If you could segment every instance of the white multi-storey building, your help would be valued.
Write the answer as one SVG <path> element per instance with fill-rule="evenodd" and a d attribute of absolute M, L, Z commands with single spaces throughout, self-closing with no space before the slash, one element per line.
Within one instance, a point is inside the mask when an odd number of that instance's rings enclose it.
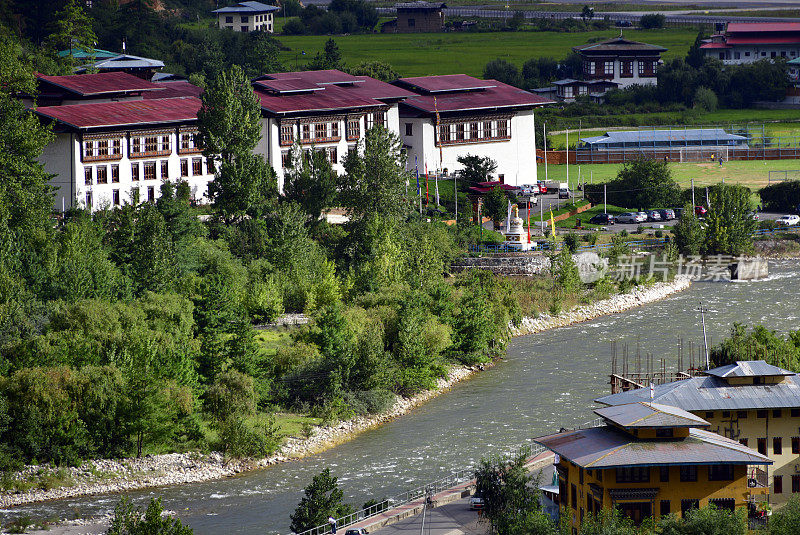
<path fill-rule="evenodd" d="M 233 6 L 226 7 L 212 11 L 217 15 L 219 28 L 230 29 L 234 31 L 242 32 L 263 31 L 271 33 L 274 31 L 274 24 L 273 13 L 279 10 L 279 7 L 264 4 L 256 1 L 246 1 Z"/>
<path fill-rule="evenodd" d="M 252 84 L 262 107 L 262 137 L 255 151 L 272 165 L 277 174 L 279 189 L 283 189 L 284 169 L 290 161 L 290 151 L 297 146 L 302 150 L 324 150 L 336 171 L 343 173 L 342 160 L 347 151 L 355 149 L 367 130 L 378 123 L 398 135 L 399 119 L 398 102 L 414 94 L 401 88 L 364 76 L 355 76 L 336 70 L 322 70 L 300 72 L 274 73 L 257 78 Z"/>
<path fill-rule="evenodd" d="M 730 22 L 724 33 L 714 35 L 700 47 L 708 57 L 718 59 L 725 64 L 743 64 L 765 59 L 785 58 L 789 60 L 800 58 L 800 22 L 776 22 L 736 23 Z"/>
<path fill-rule="evenodd" d="M 193 199 L 202 203 L 207 197 L 207 186 L 214 174 L 194 141 L 198 112 L 202 102 L 194 96 L 160 99 L 136 100 L 39 107 L 34 112 L 46 122 L 52 123 L 56 140 L 45 148 L 41 158 L 46 170 L 54 175 L 51 183 L 55 188 L 55 208 L 61 211 L 72 208 L 96 209 L 107 206 L 118 206 L 135 200 L 154 201 L 159 194 L 162 180 L 184 179 L 190 186 Z"/>
<path fill-rule="evenodd" d="M 493 158 L 497 163 L 496 179 L 512 186 L 535 182 L 537 178 L 534 109 L 552 101 L 495 80 L 480 80 L 464 74 L 399 79 L 393 84 L 416 93 L 401 103 L 399 109 L 400 132 L 408 154 L 407 164 L 410 170 L 451 173 L 460 169 L 457 157 L 469 154 Z"/>

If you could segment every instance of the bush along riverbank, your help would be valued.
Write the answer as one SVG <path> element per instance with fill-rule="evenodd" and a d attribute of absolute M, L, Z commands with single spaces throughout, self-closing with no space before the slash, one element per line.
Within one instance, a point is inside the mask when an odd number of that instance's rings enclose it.
<path fill-rule="evenodd" d="M 14 474 L 6 473 L 4 482 L 7 486 L 16 480 L 17 491 L 0 495 L 0 508 L 40 501 L 95 494 L 113 493 L 158 486 L 175 485 L 223 478 L 314 454 L 346 441 L 363 432 L 409 412 L 415 407 L 444 392 L 453 385 L 492 363 L 488 362 L 471 365 L 455 364 L 449 367 L 444 375 L 437 378 L 434 387 L 410 396 L 396 396 L 389 409 L 373 415 L 352 417 L 330 425 L 315 427 L 307 438 L 289 437 L 276 453 L 260 458 L 229 458 L 220 453 L 181 453 L 154 455 L 118 460 L 89 460 L 76 467 L 29 466 Z M 679 277 L 672 281 L 635 286 L 627 292 L 582 305 L 570 305 L 570 309 L 557 315 L 543 313 L 535 317 L 526 315 L 508 323 L 508 336 L 520 336 L 587 320 L 607 314 L 616 313 L 664 298 L 689 287 L 690 280 Z M 509 280 L 500 282 L 515 286 L 528 285 L 530 299 L 537 295 L 535 288 L 544 288 L 552 292 L 552 280 L 534 279 Z M 584 301 L 598 297 L 597 289 L 584 287 L 579 293 Z M 565 301 L 572 304 L 578 297 L 574 295 Z M 491 277 L 484 272 L 479 277 Z"/>

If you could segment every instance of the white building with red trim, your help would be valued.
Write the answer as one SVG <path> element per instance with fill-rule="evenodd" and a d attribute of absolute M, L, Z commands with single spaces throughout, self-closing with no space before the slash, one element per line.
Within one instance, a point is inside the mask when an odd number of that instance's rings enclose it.
<path fill-rule="evenodd" d="M 773 22 L 735 23 L 731 22 L 727 26 L 725 32 L 714 35 L 700 47 L 707 56 L 731 65 L 751 63 L 763 59 L 771 60 L 782 57 L 791 60 L 800 57 L 800 22 Z"/>
<path fill-rule="evenodd" d="M 497 164 L 496 178 L 505 184 L 516 185 L 536 182 L 537 176 L 535 108 L 553 102 L 544 98 L 495 80 L 482 80 L 466 75 L 444 75 L 398 79 L 394 84 L 415 93 L 400 103 L 399 110 L 400 133 L 408 155 L 408 168 L 424 174 L 426 167 L 429 172 L 455 172 L 463 167 L 458 162 L 459 157 L 469 154 L 492 158 Z"/>

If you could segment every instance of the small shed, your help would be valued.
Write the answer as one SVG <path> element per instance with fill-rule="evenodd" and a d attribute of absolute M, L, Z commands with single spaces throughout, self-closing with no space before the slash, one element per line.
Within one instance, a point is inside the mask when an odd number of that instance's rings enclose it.
<path fill-rule="evenodd" d="M 395 5 L 397 12 L 397 19 L 383 24 L 380 30 L 385 33 L 426 33 L 439 32 L 443 31 L 444 25 L 444 10 L 447 6 L 442 3 L 437 3 L 418 0 L 418 1 L 399 3 Z"/>

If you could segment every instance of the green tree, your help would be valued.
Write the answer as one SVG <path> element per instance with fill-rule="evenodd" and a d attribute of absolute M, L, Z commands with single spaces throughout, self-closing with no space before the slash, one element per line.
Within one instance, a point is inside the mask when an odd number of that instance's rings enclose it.
<path fill-rule="evenodd" d="M 308 213 L 310 222 L 315 224 L 319 219 L 323 211 L 333 205 L 336 195 L 336 185 L 337 175 L 323 150 L 313 150 L 308 155 L 304 154 L 298 144 L 291 150 L 291 161 L 284 174 L 284 181 L 283 194 L 287 200 L 296 202 Z"/>
<path fill-rule="evenodd" d="M 711 89 L 704 87 L 698 87 L 694 96 L 693 103 L 694 107 L 701 110 L 711 112 L 716 110 L 718 106 L 718 99 L 716 93 Z"/>
<path fill-rule="evenodd" d="M 626 516 L 618 509 L 605 509 L 596 515 L 587 515 L 581 524 L 581 534 L 596 535 L 638 535 L 645 532 L 637 529 L 632 520 Z M 569 515 L 562 515 L 563 518 L 569 519 Z"/>
<path fill-rule="evenodd" d="M 457 162 L 463 166 L 458 172 L 460 177 L 465 184 L 472 185 L 476 183 L 483 182 L 491 180 L 491 176 L 497 169 L 497 162 L 488 156 L 485 157 L 469 154 L 457 157 Z"/>
<path fill-rule="evenodd" d="M 673 231 L 675 238 L 675 243 L 680 253 L 686 255 L 698 255 L 702 249 L 705 239 L 705 230 L 695 214 L 694 209 L 695 208 L 688 204 L 684 206 L 682 215 L 677 224 L 673 227 Z"/>
<path fill-rule="evenodd" d="M 360 218 L 375 215 L 390 218 L 402 218 L 409 212 L 410 204 L 404 197 L 405 187 L 408 176 L 405 166 L 405 155 L 401 152 L 402 142 L 395 134 L 379 125 L 368 130 L 358 149 L 350 152 L 345 156 L 343 164 L 345 173 L 339 176 L 337 184 L 342 204 L 353 217 Z"/>
<path fill-rule="evenodd" d="M 687 53 L 685 60 L 687 64 L 696 69 L 699 69 L 703 64 L 705 62 L 706 54 L 701 48 L 704 43 L 704 41 L 707 37 L 704 32 L 699 32 L 696 37 L 694 42 Z"/>
<path fill-rule="evenodd" d="M 323 53 L 322 54 L 318 53 L 309 63 L 307 68 L 313 70 L 342 69 L 343 67 L 342 57 L 337 44 L 331 37 L 326 42 Z"/>
<path fill-rule="evenodd" d="M 703 507 L 689 510 L 681 519 L 672 514 L 659 522 L 658 531 L 660 535 L 744 535 L 748 533 L 746 513 L 746 508 L 740 508 L 734 512 L 716 508 L 713 504 Z"/>
<path fill-rule="evenodd" d="M 558 252 L 550 256 L 551 266 L 551 273 L 560 290 L 567 292 L 573 292 L 581 288 L 582 284 L 578 268 L 574 261 L 569 247 L 565 245 Z"/>
<path fill-rule="evenodd" d="M 666 21 L 666 17 L 662 14 L 656 13 L 654 14 L 648 14 L 641 16 L 639 24 L 640 28 L 645 29 L 652 29 L 663 28 Z"/>
<path fill-rule="evenodd" d="M 313 477 L 312 481 L 304 490 L 305 495 L 301 500 L 296 510 L 291 516 L 291 522 L 290 529 L 296 533 L 327 523 L 328 517 L 338 518 L 352 512 L 352 507 L 348 504 L 343 503 L 343 492 L 338 488 L 336 476 L 331 475 L 330 469 L 326 468 L 319 474 Z"/>
<path fill-rule="evenodd" d="M 518 31 L 522 26 L 525 22 L 525 14 L 521 11 L 515 11 L 511 18 L 508 21 L 508 27 L 514 31 Z"/>
<path fill-rule="evenodd" d="M 388 63 L 377 61 L 363 61 L 346 68 L 346 72 L 355 76 L 368 76 L 386 82 L 390 82 L 395 80 L 400 77 L 399 73 Z"/>
<path fill-rule="evenodd" d="M 54 14 L 52 32 L 48 38 L 55 51 L 68 50 L 67 58 L 69 62 L 68 67 L 72 69 L 76 64 L 74 53 L 75 49 L 86 51 L 92 51 L 97 41 L 97 37 L 92 28 L 92 18 L 85 13 L 79 0 L 68 0 L 61 11 Z"/>
<path fill-rule="evenodd" d="M 673 206 L 680 200 L 681 189 L 672 177 L 667 162 L 650 158 L 640 157 L 624 163 L 615 180 L 609 182 L 607 187 L 609 203 L 632 208 L 645 209 Z"/>
<path fill-rule="evenodd" d="M 758 225 L 752 216 L 752 206 L 750 200 L 751 192 L 746 186 L 721 184 L 709 188 L 709 210 L 706 216 L 707 227 L 703 249 L 704 254 L 718 254 L 739 255 L 751 252 L 753 248 L 753 239 L 752 234 Z"/>
<path fill-rule="evenodd" d="M 589 20 L 589 21 L 593 19 L 595 14 L 594 9 L 587 5 L 584 5 L 581 12 L 581 17 L 586 24 L 587 20 Z"/>
<path fill-rule="evenodd" d="M 182 525 L 180 519 L 167 515 L 163 515 L 163 508 L 160 497 L 151 499 L 146 510 L 143 512 L 139 509 L 135 508 L 128 498 L 123 497 L 115 507 L 109 528 L 105 535 L 192 535 L 193 531 L 190 527 Z"/>
<path fill-rule="evenodd" d="M 792 497 L 789 502 L 772 514 L 768 526 L 768 531 L 770 535 L 796 535 L 800 534 L 800 500 L 796 497 Z"/>
<path fill-rule="evenodd" d="M 506 60 L 498 58 L 487 63 L 482 74 L 484 79 L 493 79 L 517 87 L 521 86 L 521 76 L 518 68 Z"/>
<path fill-rule="evenodd" d="M 247 38 L 245 44 L 242 48 L 243 56 L 241 60 L 246 76 L 254 77 L 274 72 L 281 72 L 283 67 L 279 60 L 280 45 L 268 32 L 252 32 L 247 34 Z"/>
<path fill-rule="evenodd" d="M 492 190 L 483 196 L 483 213 L 492 219 L 496 228 L 507 215 L 508 204 L 511 200 L 510 196 L 501 185 L 496 185 Z"/>
<path fill-rule="evenodd" d="M 239 220 L 246 216 L 257 217 L 261 215 L 269 201 L 273 200 L 277 191 L 274 171 L 260 157 L 251 153 L 261 137 L 261 108 L 249 81 L 240 67 L 233 65 L 230 69 L 221 73 L 202 95 L 203 105 L 198 113 L 199 131 L 198 140 L 205 156 L 215 164 L 215 180 L 209 184 L 209 193 L 215 207 L 223 218 L 229 221 Z"/>

